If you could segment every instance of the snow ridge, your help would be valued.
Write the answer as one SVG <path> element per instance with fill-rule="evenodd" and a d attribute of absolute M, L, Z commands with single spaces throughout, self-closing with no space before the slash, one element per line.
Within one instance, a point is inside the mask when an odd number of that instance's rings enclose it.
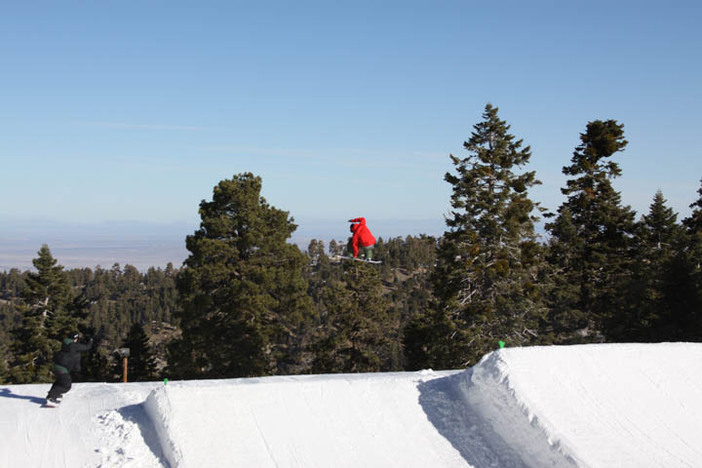
<path fill-rule="evenodd" d="M 510 370 L 502 352 L 496 351 L 485 356 L 478 365 L 466 371 L 420 384 L 420 404 L 437 431 L 446 438 L 471 466 L 480 467 L 494 466 L 507 467 L 572 467 L 578 465 L 568 450 L 559 443 L 552 441 L 548 430 L 520 399 L 510 380 Z"/>
<path fill-rule="evenodd" d="M 478 417 L 490 425 L 498 440 L 491 441 L 497 445 L 503 444 L 518 455 L 526 466 L 540 466 L 571 467 L 580 465 L 574 457 L 572 451 L 561 441 L 556 438 L 548 426 L 544 424 L 538 414 L 520 398 L 519 392 L 513 381 L 515 377 L 508 361 L 508 351 L 500 350 L 486 355 L 470 374 L 470 382 L 465 382 L 463 387 L 466 404 L 473 408 Z M 502 453 L 496 447 L 495 453 Z"/>
<path fill-rule="evenodd" d="M 166 459 L 171 467 L 177 467 L 182 465 L 183 456 L 177 444 L 172 438 L 172 434 L 175 428 L 171 428 L 170 420 L 173 408 L 169 398 L 168 387 L 165 385 L 151 391 L 144 404 L 146 415 L 150 418 L 157 436 L 163 455 Z"/>

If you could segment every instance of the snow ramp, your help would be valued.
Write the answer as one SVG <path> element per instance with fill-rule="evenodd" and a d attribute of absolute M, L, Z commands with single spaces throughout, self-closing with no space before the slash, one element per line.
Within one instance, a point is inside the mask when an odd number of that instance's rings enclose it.
<path fill-rule="evenodd" d="M 476 467 L 549 466 L 610 467 L 702 467 L 702 344 L 663 343 L 659 344 L 611 344 L 503 349 L 489 354 L 476 366 L 466 372 L 421 384 L 420 402 L 438 431 L 443 434 L 471 465 Z"/>
<path fill-rule="evenodd" d="M 464 467 L 469 465 L 444 437 L 435 430 L 418 402 L 420 382 L 453 373 L 402 373 L 279 377 L 210 381 L 169 383 L 151 393 L 144 405 L 158 433 L 164 455 L 172 467 L 229 466 L 260 467 Z"/>
<path fill-rule="evenodd" d="M 702 345 L 684 344 L 637 345 L 633 344 L 501 349 L 485 356 L 477 366 L 465 371 L 278 377 L 190 382 L 172 382 L 151 392 L 144 406 L 158 435 L 163 453 L 171 468 L 209 466 L 296 467 L 575 467 L 702 467 L 702 403 L 702 372 L 693 365 L 702 363 Z"/>

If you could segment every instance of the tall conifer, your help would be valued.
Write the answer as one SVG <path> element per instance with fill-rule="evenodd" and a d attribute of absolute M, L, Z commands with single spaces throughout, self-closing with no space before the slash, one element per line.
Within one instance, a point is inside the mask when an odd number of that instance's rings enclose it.
<path fill-rule="evenodd" d="M 667 308 L 666 312 L 661 321 L 660 328 L 666 340 L 695 341 L 702 341 L 702 179 L 700 187 L 697 192 L 700 197 L 689 206 L 692 210 L 691 214 L 682 221 L 683 227 L 683 236 L 675 256 L 666 272 L 664 286 Z"/>
<path fill-rule="evenodd" d="M 26 287 L 21 294 L 22 302 L 17 308 L 21 316 L 21 324 L 12 331 L 11 351 L 12 359 L 10 366 L 10 380 L 15 383 L 48 382 L 52 378 L 50 372 L 53 355 L 60 345 L 60 341 L 70 333 L 77 332 L 85 315 L 82 309 L 85 305 L 73 292 L 63 268 L 52 255 L 48 246 L 44 244 L 38 252 L 38 257 L 32 261 L 36 271 L 28 274 L 26 280 Z"/>
<path fill-rule="evenodd" d="M 669 207 L 660 189 L 654 197 L 647 214 L 643 216 L 636 226 L 636 235 L 633 241 L 634 256 L 629 283 L 621 290 L 621 294 L 627 298 L 621 316 L 616 318 L 608 328 L 610 337 L 617 341 L 657 341 L 661 334 L 663 322 L 669 308 L 665 290 L 665 278 L 670 268 L 680 241 L 681 227 L 677 222 L 677 214 Z"/>
<path fill-rule="evenodd" d="M 633 235 L 635 213 L 627 206 L 622 206 L 620 194 L 612 187 L 612 180 L 620 175 L 621 171 L 617 163 L 609 159 L 627 146 L 622 125 L 613 120 L 602 121 L 598 120 L 587 124 L 586 132 L 580 135 L 581 143 L 574 151 L 570 166 L 564 167 L 563 173 L 571 177 L 561 192 L 568 197 L 559 209 L 557 219 L 546 226 L 552 236 L 550 261 L 555 267 L 557 286 L 553 291 L 558 291 L 563 287 L 568 293 L 556 297 L 551 311 L 561 315 L 554 320 L 566 324 L 562 317 L 572 317 L 570 329 L 562 330 L 565 336 L 578 332 L 586 342 L 597 339 L 608 325 L 614 326 L 624 306 L 625 297 L 620 290 L 628 282 L 631 269 L 631 239 Z"/>
<path fill-rule="evenodd" d="M 310 313 L 311 305 L 306 293 L 307 285 L 301 273 L 307 258 L 296 245 L 286 242 L 297 227 L 286 212 L 270 206 L 261 195 L 262 179 L 249 173 L 243 173 L 222 181 L 214 188 L 212 201 L 202 201 L 200 205 L 201 225 L 196 232 L 186 238 L 186 246 L 190 253 L 177 280 L 180 302 L 179 317 L 183 336 L 170 346 L 169 368 L 173 376 L 192 378 L 210 378 L 239 377 L 294 372 L 298 363 L 300 348 L 296 330 L 304 315 Z"/>
<path fill-rule="evenodd" d="M 130 349 L 130 354 L 128 358 L 128 382 L 151 381 L 157 379 L 155 357 L 149 343 L 149 339 L 141 323 L 135 322 L 130 329 L 128 334 L 122 343 L 121 347 Z M 120 359 L 115 365 L 116 374 L 123 376 L 123 364 Z"/>
<path fill-rule="evenodd" d="M 445 179 L 452 187 L 450 216 L 446 220 L 448 229 L 438 247 L 438 260 L 432 283 L 437 300 L 430 317 L 416 321 L 408 330 L 406 340 L 411 367 L 428 365 L 437 368 L 470 366 L 502 340 L 514 346 L 530 343 L 538 337 L 539 322 L 545 311 L 541 303 L 539 280 L 539 271 L 542 263 L 541 250 L 534 229 L 538 205 L 529 198 L 528 190 L 538 182 L 533 171 L 518 172 L 530 161 L 531 150 L 508 132 L 510 127 L 498 117 L 498 108 L 488 104 L 483 114 L 483 121 L 476 124 L 469 140 L 463 144 L 469 155 L 463 158 L 450 156 L 456 172 L 446 174 Z"/>

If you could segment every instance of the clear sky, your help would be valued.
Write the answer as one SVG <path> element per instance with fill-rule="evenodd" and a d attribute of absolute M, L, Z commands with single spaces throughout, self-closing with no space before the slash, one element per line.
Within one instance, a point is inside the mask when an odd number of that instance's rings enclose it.
<path fill-rule="evenodd" d="M 616 158 L 624 172 L 614 185 L 639 215 L 646 212 L 658 188 L 681 217 L 688 215 L 702 177 L 702 157 L 698 140 L 702 127 L 702 4 L 698 1 L 363 1 L 163 1 L 159 0 L 4 2 L 0 9 L 0 221 L 5 233 L 29 220 L 62 223 L 183 223 L 197 228 L 199 201 L 210 198 L 215 184 L 242 171 L 262 176 L 267 202 L 290 213 L 299 221 L 338 220 L 340 235 L 345 237 L 348 217 L 365 216 L 372 222 L 439 220 L 448 212 L 450 189 L 442 174 L 452 169 L 448 155 L 465 156 L 463 146 L 488 101 L 499 108 L 513 134 L 533 149 L 530 167 L 544 184 L 532 191 L 532 198 L 553 211 L 561 204 L 562 172 L 589 120 L 612 118 L 624 124 L 629 146 Z"/>

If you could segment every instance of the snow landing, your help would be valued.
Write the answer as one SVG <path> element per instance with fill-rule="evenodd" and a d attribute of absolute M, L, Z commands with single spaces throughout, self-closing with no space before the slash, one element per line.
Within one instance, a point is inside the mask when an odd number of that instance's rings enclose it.
<path fill-rule="evenodd" d="M 433 372 L 300 376 L 160 383 L 76 384 L 57 409 L 40 408 L 49 385 L 0 386 L 0 467 L 199 467 L 222 466 L 267 467 L 610 467 L 701 467 L 702 459 L 702 344 L 666 343 L 519 348 L 503 349 L 486 355 L 479 364 L 468 370 Z"/>

